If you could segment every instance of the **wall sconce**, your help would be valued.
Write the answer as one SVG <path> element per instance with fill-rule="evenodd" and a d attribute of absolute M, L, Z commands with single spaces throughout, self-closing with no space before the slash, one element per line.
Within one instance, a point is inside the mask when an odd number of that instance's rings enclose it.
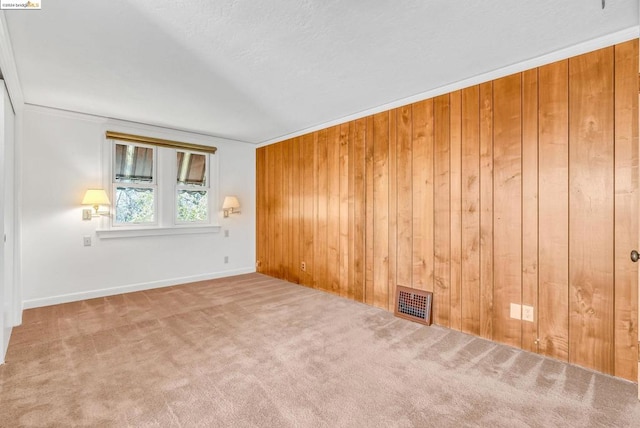
<path fill-rule="evenodd" d="M 238 200 L 236 196 L 225 196 L 224 203 L 223 201 L 223 206 L 224 216 L 225 218 L 229 216 L 229 214 L 240 213 L 239 209 L 240 205 Z"/>
<path fill-rule="evenodd" d="M 108 212 L 99 212 L 99 207 L 102 205 L 110 206 L 110 202 L 105 190 L 101 189 L 88 189 L 85 194 L 81 204 L 86 205 L 92 205 L 95 212 L 90 209 L 83 209 L 83 220 L 91 220 L 92 217 L 96 217 L 102 215 L 108 215 Z"/>

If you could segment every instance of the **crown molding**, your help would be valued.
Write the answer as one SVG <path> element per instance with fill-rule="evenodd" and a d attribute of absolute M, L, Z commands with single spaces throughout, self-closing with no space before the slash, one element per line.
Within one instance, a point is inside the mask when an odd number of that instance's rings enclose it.
<path fill-rule="evenodd" d="M 256 145 L 257 148 L 272 144 L 344 123 L 434 97 L 524 71 L 593 51 L 631 40 L 639 37 L 640 26 L 634 26 L 629 28 L 565 48 L 537 57 L 513 64 L 452 83 L 427 91 L 423 92 L 350 115 L 264 141 Z"/>

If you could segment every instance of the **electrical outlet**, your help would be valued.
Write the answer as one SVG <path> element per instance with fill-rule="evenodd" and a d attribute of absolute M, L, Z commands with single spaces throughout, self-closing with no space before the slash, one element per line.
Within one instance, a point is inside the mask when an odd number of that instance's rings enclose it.
<path fill-rule="evenodd" d="M 534 322 L 534 308 L 533 306 L 523 305 L 522 308 L 522 320 L 528 321 L 530 322 Z"/>
<path fill-rule="evenodd" d="M 230 230 L 226 229 L 224 231 L 224 237 L 229 237 L 229 231 Z"/>
<path fill-rule="evenodd" d="M 256 268 L 260 268 L 262 266 L 262 262 L 259 260 L 257 260 L 256 263 Z"/>
<path fill-rule="evenodd" d="M 522 308 L 520 304 L 511 303 L 510 306 L 510 318 L 520 320 L 522 319 Z"/>
<path fill-rule="evenodd" d="M 224 257 L 224 262 L 225 264 L 229 262 L 229 257 L 227 256 Z"/>
<path fill-rule="evenodd" d="M 92 245 L 92 241 L 91 236 L 87 235 L 86 235 L 84 236 L 83 237 L 83 242 L 84 246 L 90 246 Z"/>
<path fill-rule="evenodd" d="M 306 272 L 306 262 L 302 261 L 304 262 L 301 262 L 301 270 Z"/>

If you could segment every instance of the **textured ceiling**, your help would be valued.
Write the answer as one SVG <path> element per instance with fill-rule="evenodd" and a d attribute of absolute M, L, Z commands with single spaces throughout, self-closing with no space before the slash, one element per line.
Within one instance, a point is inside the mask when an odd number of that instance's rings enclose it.
<path fill-rule="evenodd" d="M 413 0 L 398 1 L 236 0 L 66 0 L 44 2 L 41 11 L 4 11 L 26 103 L 28 103 L 199 132 L 244 141 L 259 143 L 347 116 L 615 32 L 638 25 L 638 0 L 609 0 L 603 11 L 600 0 Z"/>

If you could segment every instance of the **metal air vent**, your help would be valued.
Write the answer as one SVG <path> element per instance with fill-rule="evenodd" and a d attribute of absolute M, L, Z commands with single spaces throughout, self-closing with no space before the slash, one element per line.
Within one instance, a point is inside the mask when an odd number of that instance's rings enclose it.
<path fill-rule="evenodd" d="M 395 316 L 427 325 L 431 325 L 431 317 L 432 299 L 433 293 L 426 291 L 414 289 L 402 286 L 397 286 L 396 290 L 394 314 Z"/>

